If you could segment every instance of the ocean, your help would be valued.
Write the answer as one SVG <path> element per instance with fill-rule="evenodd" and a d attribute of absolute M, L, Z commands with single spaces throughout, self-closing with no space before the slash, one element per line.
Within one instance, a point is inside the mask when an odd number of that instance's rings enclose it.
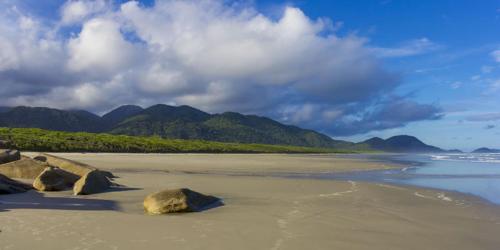
<path fill-rule="evenodd" d="M 462 154 L 399 154 L 346 156 L 348 157 L 364 158 L 376 161 L 397 163 L 407 166 L 401 169 L 381 170 L 339 174 L 325 174 L 322 178 L 350 180 L 370 181 L 397 184 L 410 185 L 456 191 L 481 197 L 495 204 L 500 204 L 500 154 L 478 154 L 464 153 Z"/>

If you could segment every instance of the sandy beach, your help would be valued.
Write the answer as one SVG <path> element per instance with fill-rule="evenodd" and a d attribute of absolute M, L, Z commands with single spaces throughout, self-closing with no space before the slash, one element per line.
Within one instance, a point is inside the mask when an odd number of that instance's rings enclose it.
<path fill-rule="evenodd" d="M 0 196 L 0 249 L 218 249 L 475 249 L 500 249 L 500 207 L 488 203 L 478 198 L 453 192 L 361 182 L 265 177 L 265 173 L 313 173 L 377 169 L 395 167 L 381 163 L 319 155 L 265 155 L 153 154 L 56 154 L 63 157 L 83 162 L 113 173 L 119 177 L 114 181 L 127 187 L 100 194 L 74 197 L 70 191 L 43 193 L 32 191 L 22 194 Z M 185 187 L 222 198 L 225 205 L 198 213 L 157 216 L 148 216 L 143 213 L 142 201 L 147 194 L 167 188 Z"/>

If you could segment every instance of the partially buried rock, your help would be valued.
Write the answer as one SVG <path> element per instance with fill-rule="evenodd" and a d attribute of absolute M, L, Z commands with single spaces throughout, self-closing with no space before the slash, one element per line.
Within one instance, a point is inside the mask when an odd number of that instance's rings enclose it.
<path fill-rule="evenodd" d="M 25 192 L 31 189 L 33 188 L 29 185 L 13 180 L 9 178 L 4 175 L 0 174 L 0 194 L 12 194 Z"/>
<path fill-rule="evenodd" d="M 0 164 L 8 163 L 14 161 L 18 160 L 21 158 L 20 153 L 18 150 L 10 149 L 2 150 L 0 150 Z"/>
<path fill-rule="evenodd" d="M 143 204 L 145 211 L 149 214 L 154 215 L 181 212 L 197 212 L 223 203 L 216 197 L 202 194 L 186 188 L 181 189 L 166 190 L 151 194 L 146 197 Z"/>
<path fill-rule="evenodd" d="M 47 160 L 48 159 L 44 156 L 40 155 L 38 156 L 36 156 L 32 159 L 42 162 L 46 162 Z"/>
<path fill-rule="evenodd" d="M 43 170 L 49 166 L 49 164 L 34 160 L 28 157 L 23 157 L 19 160 L 0 165 L 0 173 L 10 178 L 34 179 L 40 175 Z"/>
<path fill-rule="evenodd" d="M 76 175 L 55 167 L 47 167 L 35 180 L 33 184 L 34 188 L 40 191 L 60 191 L 65 190 L 73 186 L 73 185 L 80 177 Z"/>
<path fill-rule="evenodd" d="M 110 188 L 112 184 L 110 180 L 98 170 L 92 170 L 86 174 L 81 177 L 74 185 L 73 190 L 74 195 L 85 195 L 103 192 Z"/>

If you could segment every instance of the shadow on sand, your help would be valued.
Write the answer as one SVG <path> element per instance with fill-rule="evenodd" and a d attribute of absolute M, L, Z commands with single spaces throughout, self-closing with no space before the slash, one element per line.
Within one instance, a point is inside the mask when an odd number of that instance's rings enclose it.
<path fill-rule="evenodd" d="M 225 205 L 222 199 L 218 198 L 217 199 L 217 200 L 208 205 L 198 208 L 199 209 L 194 212 L 201 212 L 212 209 L 223 206 Z"/>
<path fill-rule="evenodd" d="M 119 211 L 120 209 L 116 201 L 98 199 L 74 197 L 48 197 L 43 193 L 39 193 L 33 190 L 25 193 L 18 194 L 4 195 L 0 195 L 0 212 L 3 212 L 15 209 L 39 209 L 62 210 L 76 210 L 97 211 L 110 210 Z"/>
<path fill-rule="evenodd" d="M 117 185 L 119 186 L 113 186 L 108 189 L 98 193 L 103 193 L 116 192 L 131 191 L 142 190 L 142 188 L 138 188 L 132 187 L 123 186 Z"/>

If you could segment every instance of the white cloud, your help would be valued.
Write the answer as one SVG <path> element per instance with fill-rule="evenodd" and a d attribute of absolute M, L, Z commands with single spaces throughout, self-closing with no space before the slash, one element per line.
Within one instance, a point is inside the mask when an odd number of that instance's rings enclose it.
<path fill-rule="evenodd" d="M 459 81 L 456 81 L 454 82 L 449 86 L 453 89 L 457 89 L 461 87 L 463 83 Z"/>
<path fill-rule="evenodd" d="M 121 10 L 131 29 L 155 51 L 156 60 L 169 61 L 175 70 L 181 70 L 191 83 L 204 82 L 208 92 L 218 81 L 231 86 L 231 90 L 248 88 L 244 84 L 252 84 L 256 87 L 278 85 L 288 87 L 292 87 L 329 102 L 358 101 L 377 92 L 378 89 L 391 88 L 395 81 L 390 74 L 381 69 L 375 59 L 370 56 L 364 38 L 353 36 L 341 38 L 331 34 L 325 37 L 319 34 L 327 28 L 322 20 L 312 21 L 298 8 L 286 8 L 281 19 L 274 21 L 251 10 L 238 11 L 212 1 L 191 2 L 173 1 L 157 2 L 156 8 L 142 8 L 135 2 L 129 2 L 121 6 Z M 208 100 L 213 100 L 215 105 L 222 97 L 192 98 L 191 94 L 178 99 L 191 100 L 190 104 L 198 106 L 204 104 L 209 106 Z M 347 93 L 352 86 L 360 89 L 354 93 Z M 154 81 L 150 81 L 147 85 L 152 89 Z"/>
<path fill-rule="evenodd" d="M 0 71 L 2 71 L 14 69 L 18 67 L 19 61 L 18 55 L 14 45 L 8 40 L 3 37 L 0 37 Z"/>
<path fill-rule="evenodd" d="M 495 61 L 500 63 L 500 50 L 496 50 L 492 52 L 491 51 L 491 55 Z"/>
<path fill-rule="evenodd" d="M 11 87 L 0 89 L 0 105 L 32 105 L 65 108 L 84 108 L 96 111 L 102 111 L 124 103 L 147 105 L 158 103 L 188 104 L 211 112 L 234 111 L 271 115 L 291 122 L 323 128 L 353 112 L 361 112 L 373 103 L 391 93 L 400 83 L 399 76 L 387 71 L 375 55 L 366 38 L 355 35 L 339 36 L 332 27 L 332 22 L 325 19 L 311 19 L 298 8 L 286 7 L 280 18 L 274 19 L 265 16 L 248 5 L 227 5 L 223 1 L 207 0 L 180 1 L 176 0 L 156 1 L 153 6 L 143 6 L 132 0 L 118 6 L 110 6 L 110 1 L 70 1 L 61 6 L 61 18 L 55 22 L 42 22 L 28 15 L 0 13 L 0 82 Z M 378 49 L 379 56 L 409 56 L 435 49 L 437 45 L 424 37 L 404 44 L 400 49 Z M 78 28 L 76 34 L 65 35 L 66 25 Z M 420 106 L 415 104 L 410 108 L 416 112 Z M 428 111 L 435 111 L 425 106 Z"/>
<path fill-rule="evenodd" d="M 70 70 L 77 71 L 84 71 L 91 72 L 91 74 L 100 73 L 106 74 L 111 77 L 114 72 L 119 70 L 133 62 L 135 51 L 135 47 L 124 39 L 121 33 L 119 24 L 113 20 L 100 18 L 96 18 L 90 20 L 85 23 L 78 37 L 71 39 L 68 43 L 68 51 L 69 57 L 68 66 Z"/>
<path fill-rule="evenodd" d="M 390 48 L 386 48 L 376 47 L 372 49 L 373 53 L 379 57 L 385 58 L 396 57 L 400 57 L 413 56 L 428 53 L 437 50 L 441 48 L 441 46 L 424 37 L 419 39 L 412 40 L 405 43 L 398 47 Z"/>
<path fill-rule="evenodd" d="M 481 75 L 473 75 L 473 77 L 472 75 L 470 79 L 473 81 L 477 81 L 481 79 Z"/>
<path fill-rule="evenodd" d="M 492 80 L 489 86 L 489 88 L 487 92 L 487 94 L 490 94 L 495 93 L 499 91 L 500 91 L 500 79 L 496 79 L 498 80 Z"/>
<path fill-rule="evenodd" d="M 481 71 L 483 74 L 487 74 L 492 72 L 494 68 L 491 66 L 483 66 L 481 67 Z"/>
<path fill-rule="evenodd" d="M 62 6 L 61 11 L 61 23 L 64 25 L 69 25 L 82 22 L 87 18 L 93 15 L 105 11 L 107 8 L 107 3 L 103 0 L 73 0 L 67 2 Z"/>

